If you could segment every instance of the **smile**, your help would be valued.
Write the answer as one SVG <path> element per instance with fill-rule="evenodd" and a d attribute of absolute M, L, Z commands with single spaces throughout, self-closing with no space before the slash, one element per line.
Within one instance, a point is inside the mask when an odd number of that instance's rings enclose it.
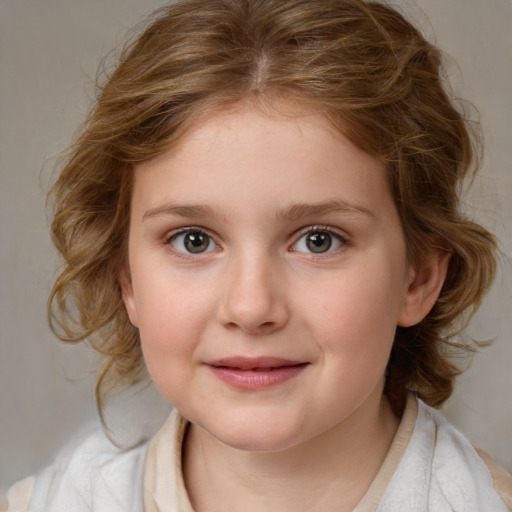
<path fill-rule="evenodd" d="M 234 357 L 222 359 L 210 362 L 206 364 L 214 374 L 219 379 L 232 387 L 243 390 L 260 390 L 275 386 L 291 379 L 301 373 L 309 363 L 306 363 L 271 357 L 253 358 Z"/>

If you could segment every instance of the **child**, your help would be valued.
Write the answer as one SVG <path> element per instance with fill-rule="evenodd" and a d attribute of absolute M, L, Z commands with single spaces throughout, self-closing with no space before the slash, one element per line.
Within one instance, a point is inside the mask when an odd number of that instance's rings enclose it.
<path fill-rule="evenodd" d="M 381 4 L 350 0 L 185 0 L 163 9 L 137 41 L 122 53 L 119 65 L 106 84 L 52 191 L 54 204 L 53 239 L 65 263 L 51 295 L 53 327 L 64 341 L 89 339 L 105 359 L 96 385 L 100 415 L 107 391 L 137 384 L 147 368 L 157 388 L 176 409 L 153 439 L 128 451 L 117 448 L 99 432 L 71 451 L 63 452 L 52 467 L 12 487 L 9 510 L 56 511 L 274 511 L 506 511 L 512 497 L 509 476 L 475 449 L 433 409 L 449 398 L 457 369 L 450 358 L 463 313 L 478 306 L 494 275 L 494 236 L 459 213 L 457 191 L 473 165 L 474 143 L 465 121 L 442 89 L 439 73 L 440 53 L 397 13 Z"/>

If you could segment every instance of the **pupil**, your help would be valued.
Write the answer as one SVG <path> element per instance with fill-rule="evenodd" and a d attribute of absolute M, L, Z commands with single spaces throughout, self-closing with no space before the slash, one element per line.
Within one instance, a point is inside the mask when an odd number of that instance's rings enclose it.
<path fill-rule="evenodd" d="M 184 244 L 187 250 L 192 253 L 199 253 L 203 252 L 207 249 L 209 244 L 209 238 L 202 233 L 198 232 L 188 233 L 185 237 Z"/>
<path fill-rule="evenodd" d="M 332 243 L 331 237 L 328 233 L 324 233 L 318 232 L 320 233 L 314 233 L 309 235 L 306 242 L 307 245 L 310 250 L 315 253 L 319 253 L 326 252 L 331 247 Z"/>

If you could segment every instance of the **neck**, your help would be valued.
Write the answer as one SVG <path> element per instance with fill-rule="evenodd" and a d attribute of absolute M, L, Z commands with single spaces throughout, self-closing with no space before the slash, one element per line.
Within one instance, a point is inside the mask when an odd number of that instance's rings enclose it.
<path fill-rule="evenodd" d="M 351 511 L 361 499 L 375 477 L 386 455 L 398 425 L 398 421 L 385 397 L 381 396 L 378 401 L 355 412 L 352 417 L 319 436 L 286 450 L 274 452 L 253 452 L 234 449 L 220 442 L 203 430 L 192 424 L 185 441 L 183 455 L 184 479 L 195 512 L 213 512 L 228 510 L 250 512 L 269 509 L 274 512 L 323 511 L 328 510 Z"/>

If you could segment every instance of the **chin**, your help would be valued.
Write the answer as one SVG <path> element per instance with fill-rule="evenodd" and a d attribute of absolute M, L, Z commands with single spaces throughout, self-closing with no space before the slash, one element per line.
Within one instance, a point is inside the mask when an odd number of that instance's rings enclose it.
<path fill-rule="evenodd" d="M 211 428 L 202 427 L 219 441 L 228 446 L 234 449 L 243 451 L 266 452 L 273 452 L 285 450 L 299 443 L 300 429 L 288 424 L 282 424 L 274 418 L 265 422 L 265 417 L 261 415 L 256 418 L 232 418 L 228 425 L 216 425 Z"/>
<path fill-rule="evenodd" d="M 283 451 L 292 447 L 298 443 L 286 436 L 276 436 L 274 432 L 270 435 L 265 435 L 265 433 L 254 433 L 240 432 L 223 439 L 216 438 L 224 444 L 236 450 L 251 452 L 276 452 Z"/>

